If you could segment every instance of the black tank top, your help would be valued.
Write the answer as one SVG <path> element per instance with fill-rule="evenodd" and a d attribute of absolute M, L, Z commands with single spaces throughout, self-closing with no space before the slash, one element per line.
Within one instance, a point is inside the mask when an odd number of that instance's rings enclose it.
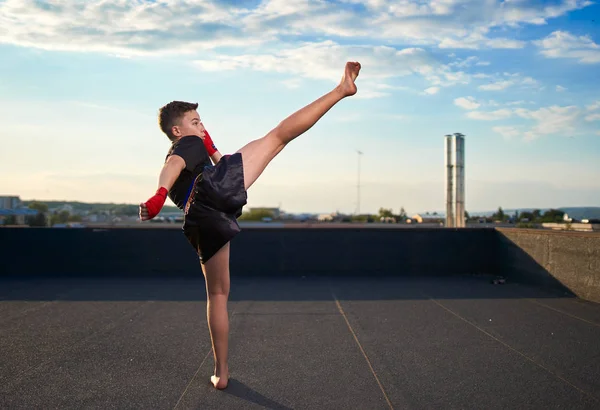
<path fill-rule="evenodd" d="M 169 192 L 169 197 L 178 208 L 183 210 L 188 196 L 195 178 L 203 171 L 204 167 L 212 165 L 211 161 L 202 139 L 197 136 L 185 136 L 172 143 L 165 160 L 172 155 L 177 155 L 183 158 L 186 165 L 173 185 Z"/>

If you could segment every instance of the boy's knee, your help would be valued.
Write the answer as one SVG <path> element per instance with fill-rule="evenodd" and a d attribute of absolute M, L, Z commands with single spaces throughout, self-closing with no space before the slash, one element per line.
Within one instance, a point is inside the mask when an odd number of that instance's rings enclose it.
<path fill-rule="evenodd" d="M 211 289 L 207 292 L 209 300 L 210 299 L 218 299 L 227 298 L 229 295 L 229 290 L 227 289 L 222 288 L 218 288 L 216 289 Z"/>

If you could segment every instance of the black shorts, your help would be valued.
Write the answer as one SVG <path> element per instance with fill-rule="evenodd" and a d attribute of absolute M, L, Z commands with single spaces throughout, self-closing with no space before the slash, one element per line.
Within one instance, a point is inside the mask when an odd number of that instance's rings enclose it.
<path fill-rule="evenodd" d="M 244 186 L 244 178 L 242 158 L 241 152 L 236 154 L 223 156 L 215 166 L 207 166 L 194 182 L 192 189 L 184 210 L 184 219 L 183 230 L 186 237 L 198 254 L 200 261 L 204 263 L 241 231 L 237 219 L 242 213 L 242 208 L 247 202 L 247 193 Z"/>

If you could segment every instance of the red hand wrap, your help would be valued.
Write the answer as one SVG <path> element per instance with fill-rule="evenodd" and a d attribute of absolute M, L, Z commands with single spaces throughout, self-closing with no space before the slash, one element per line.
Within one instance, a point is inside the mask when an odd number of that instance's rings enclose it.
<path fill-rule="evenodd" d="M 205 130 L 204 144 L 209 156 L 211 156 L 216 152 L 218 151 L 209 134 L 207 130 Z"/>
<path fill-rule="evenodd" d="M 166 200 L 167 195 L 168 191 L 165 187 L 160 187 L 156 192 L 156 194 L 148 200 L 145 204 L 147 208 L 150 219 L 154 218 L 161 210 Z"/>

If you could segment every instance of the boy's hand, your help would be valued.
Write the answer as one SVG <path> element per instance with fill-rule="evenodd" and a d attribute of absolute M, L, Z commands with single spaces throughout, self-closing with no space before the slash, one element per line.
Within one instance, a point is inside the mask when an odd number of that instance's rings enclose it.
<path fill-rule="evenodd" d="M 142 220 L 146 220 L 154 218 L 161 210 L 166 200 L 167 195 L 169 191 L 164 187 L 160 187 L 156 192 L 156 194 L 144 203 L 140 203 L 139 215 Z"/>
<path fill-rule="evenodd" d="M 208 153 L 211 158 L 218 150 L 212 140 L 210 135 L 206 129 L 204 129 L 204 135 L 203 142 Z"/>
<path fill-rule="evenodd" d="M 149 217 L 149 213 L 147 207 L 145 203 L 141 203 L 139 207 L 139 216 L 142 221 L 145 221 L 150 219 Z"/>

